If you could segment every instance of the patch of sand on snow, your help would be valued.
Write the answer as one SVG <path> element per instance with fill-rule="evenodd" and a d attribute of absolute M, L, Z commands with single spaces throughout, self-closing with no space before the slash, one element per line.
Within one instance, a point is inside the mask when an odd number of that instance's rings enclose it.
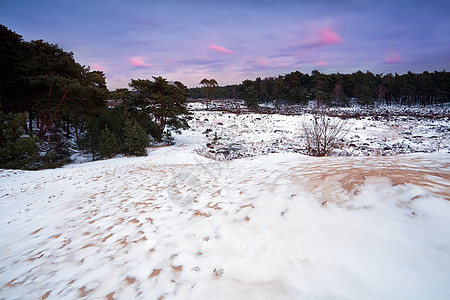
<path fill-rule="evenodd" d="M 318 158 L 315 162 L 298 167 L 290 168 L 299 177 L 298 181 L 306 187 L 308 191 L 315 194 L 319 194 L 323 205 L 329 202 L 337 203 L 346 201 L 351 199 L 360 192 L 360 188 L 367 183 L 370 183 L 378 178 L 387 179 L 392 186 L 403 185 L 415 185 L 423 188 L 432 194 L 440 196 L 449 201 L 450 199 L 450 164 L 443 162 L 436 168 L 436 164 L 428 165 L 429 158 L 412 158 L 406 161 L 410 164 L 405 164 L 405 156 L 395 156 L 393 157 L 376 157 L 334 159 L 333 163 L 329 164 L 327 162 L 331 158 Z"/>

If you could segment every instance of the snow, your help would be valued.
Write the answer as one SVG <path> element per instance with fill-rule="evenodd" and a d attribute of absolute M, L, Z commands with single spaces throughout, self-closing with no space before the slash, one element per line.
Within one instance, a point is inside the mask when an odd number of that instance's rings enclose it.
<path fill-rule="evenodd" d="M 312 116 L 309 112 L 299 115 L 261 114 L 249 113 L 237 114 L 225 113 L 221 111 L 196 111 L 190 125 L 194 131 L 204 133 L 209 145 L 205 144 L 197 149 L 198 154 L 218 160 L 226 160 L 272 153 L 278 153 L 293 152 L 306 154 L 304 135 L 302 131 L 302 123 L 308 123 Z M 386 111 L 372 111 L 372 115 L 364 111 L 351 111 L 352 114 L 361 115 L 361 117 L 348 119 L 345 129 L 349 130 L 341 143 L 341 147 L 335 151 L 335 155 L 342 156 L 393 155 L 420 152 L 434 152 L 439 151 L 450 152 L 450 121 L 448 112 L 438 112 L 446 117 L 439 117 L 427 118 L 409 116 L 416 114 L 420 116 L 427 115 L 428 109 L 419 108 L 406 112 L 411 115 L 402 116 L 400 111 L 395 111 L 398 115 L 387 117 L 379 117 L 377 113 L 387 115 Z M 345 115 L 350 113 L 347 109 L 335 109 L 334 114 L 339 115 Z"/>
<path fill-rule="evenodd" d="M 267 154 L 264 147 L 280 137 L 291 137 L 294 142 L 300 116 L 260 115 L 264 128 L 253 126 L 258 116 L 197 112 L 191 123 L 193 129 L 176 136 L 176 146 L 149 148 L 147 157 L 127 157 L 67 166 L 56 170 L 30 171 L 0 170 L 0 298 L 11 299 L 47 298 L 52 299 L 98 298 L 123 299 L 442 299 L 450 299 L 450 154 L 445 152 L 404 154 L 393 156 L 367 156 L 314 158 L 273 146 L 278 153 Z M 206 157 L 199 152 L 220 128 L 230 128 L 219 132 L 224 141 L 240 143 L 249 157 L 219 162 Z M 359 120 L 352 126 L 369 130 L 358 129 L 361 138 L 395 132 L 368 126 L 372 121 Z M 256 150 L 252 148 L 259 139 L 267 142 Z M 203 133 L 206 128 L 214 129 L 207 136 Z"/>

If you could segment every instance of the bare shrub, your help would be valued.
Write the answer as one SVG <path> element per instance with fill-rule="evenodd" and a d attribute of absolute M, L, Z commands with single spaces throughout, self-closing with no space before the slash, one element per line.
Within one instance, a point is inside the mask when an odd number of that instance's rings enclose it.
<path fill-rule="evenodd" d="M 335 117 L 331 117 L 327 115 L 327 110 L 324 108 L 315 108 L 312 112 L 312 120 L 309 122 L 302 122 L 302 130 L 305 137 L 306 148 L 309 156 L 330 156 L 336 148 L 338 148 L 340 141 L 342 140 L 349 130 L 350 126 L 348 126 L 347 120 Z"/>

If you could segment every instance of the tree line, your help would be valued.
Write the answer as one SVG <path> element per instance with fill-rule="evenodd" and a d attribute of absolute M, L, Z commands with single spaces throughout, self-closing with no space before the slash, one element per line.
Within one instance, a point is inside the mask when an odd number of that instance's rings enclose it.
<path fill-rule="evenodd" d="M 362 105 L 420 105 L 424 106 L 443 103 L 450 100 L 450 73 L 445 71 L 424 72 L 420 74 L 409 72 L 405 74 L 374 74 L 368 71 L 366 73 L 359 71 L 349 74 L 325 74 L 315 70 L 310 75 L 297 71 L 282 76 L 261 78 L 259 77 L 254 80 L 245 80 L 240 84 L 215 87 L 214 99 L 244 99 L 248 107 L 256 107 L 260 103 L 274 103 L 280 105 L 307 105 L 310 100 L 316 100 L 321 104 L 331 106 L 348 106 L 355 102 Z M 190 88 L 189 97 L 193 99 L 204 98 L 204 93 L 201 88 Z"/>
<path fill-rule="evenodd" d="M 101 71 L 93 71 L 75 61 L 73 53 L 65 51 L 57 45 L 40 40 L 24 41 L 22 37 L 5 26 L 0 26 L 0 168 L 15 168 L 36 169 L 61 166 L 69 161 L 72 154 L 79 151 L 90 154 L 94 160 L 119 154 L 134 155 L 146 155 L 145 148 L 150 141 L 171 143 L 173 139 L 170 130 L 176 130 L 187 127 L 187 118 L 189 113 L 186 107 L 188 88 L 179 82 L 171 82 L 161 77 L 153 77 L 153 80 L 143 79 L 131 80 L 129 86 L 132 90 L 122 89 L 112 92 L 107 90 L 105 74 Z"/>

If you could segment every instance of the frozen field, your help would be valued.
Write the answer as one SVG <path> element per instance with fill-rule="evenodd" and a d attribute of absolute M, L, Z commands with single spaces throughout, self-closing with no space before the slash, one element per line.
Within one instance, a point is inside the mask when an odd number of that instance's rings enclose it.
<path fill-rule="evenodd" d="M 310 122 L 313 116 L 309 113 L 298 115 L 264 114 L 246 113 L 238 114 L 215 111 L 210 112 L 196 111 L 190 124 L 193 130 L 203 133 L 209 140 L 197 150 L 197 153 L 217 160 L 226 160 L 272 153 L 284 153 L 289 152 L 306 154 L 302 124 Z M 448 111 L 437 110 L 441 115 L 430 118 L 426 118 L 408 115 L 402 115 L 402 111 L 397 108 L 391 116 L 386 117 L 386 110 L 377 111 L 381 116 L 373 112 L 368 115 L 363 115 L 368 111 L 358 111 L 354 112 L 349 109 L 344 109 L 332 111 L 336 115 L 354 114 L 361 115 L 357 118 L 348 118 L 344 127 L 347 132 L 333 155 L 338 156 L 362 156 L 373 155 L 380 156 L 413 153 L 418 152 L 428 153 L 435 152 L 450 152 L 450 115 Z M 408 110 L 408 114 L 433 114 L 425 109 L 417 108 Z"/>
<path fill-rule="evenodd" d="M 348 136 L 360 156 L 315 158 L 292 152 L 301 152 L 299 121 L 303 118 L 274 115 L 243 115 L 197 112 L 191 122 L 192 129 L 177 137 L 176 146 L 149 149 L 149 157 L 121 158 L 68 166 L 60 169 L 35 172 L 0 170 L 0 298 L 9 299 L 276 299 L 450 299 L 450 159 L 448 140 L 441 141 L 440 152 L 367 157 L 358 144 L 368 143 L 368 152 L 381 141 L 391 147 L 397 143 L 428 149 L 435 147 L 426 137 L 438 134 L 424 124 L 380 124 L 373 120 L 362 119 L 354 122 Z M 225 160 L 216 157 L 221 148 L 230 152 L 243 159 Z M 422 135 L 421 142 L 402 138 L 405 129 L 415 136 Z M 442 121 L 435 126 L 449 126 Z"/>

